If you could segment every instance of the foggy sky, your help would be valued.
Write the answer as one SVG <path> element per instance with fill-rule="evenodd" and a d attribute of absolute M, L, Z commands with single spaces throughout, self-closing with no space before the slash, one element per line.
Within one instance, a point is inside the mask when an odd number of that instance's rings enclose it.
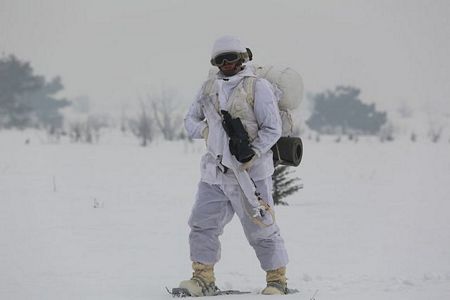
<path fill-rule="evenodd" d="M 378 1 L 308 1 L 256 0 L 250 1 L 182 0 L 124 1 L 100 0 L 95 1 L 47 0 L 42 1 L 24 0 L 0 0 L 0 51 L 1 55 L 14 54 L 21 59 L 30 61 L 36 72 L 50 78 L 61 74 L 65 88 L 64 95 L 71 98 L 87 94 L 97 105 L 96 109 L 119 110 L 123 103 L 135 104 L 138 98 L 165 88 L 177 90 L 179 101 L 183 103 L 191 101 L 209 69 L 210 50 L 214 39 L 223 34 L 238 35 L 254 51 L 255 63 L 288 65 L 293 67 L 303 75 L 306 92 L 318 92 L 342 84 L 362 88 L 362 97 L 365 102 L 376 102 L 378 108 L 395 109 L 402 103 L 407 103 L 415 109 L 450 112 L 450 86 L 447 81 L 450 77 L 450 1 L 406 1 L 400 0 Z"/>

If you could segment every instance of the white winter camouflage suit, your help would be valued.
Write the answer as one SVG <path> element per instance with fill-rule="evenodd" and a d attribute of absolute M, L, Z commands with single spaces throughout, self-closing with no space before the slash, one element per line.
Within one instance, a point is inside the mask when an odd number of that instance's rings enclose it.
<path fill-rule="evenodd" d="M 216 158 L 209 151 L 201 158 L 201 178 L 189 222 L 191 230 L 189 237 L 191 261 L 212 265 L 219 261 L 221 252 L 219 238 L 223 231 L 224 226 L 231 221 L 235 212 L 240 219 L 246 236 L 250 244 L 254 249 L 263 270 L 267 271 L 286 266 L 288 262 L 288 256 L 278 227 L 275 223 L 267 228 L 254 223 L 243 207 L 242 203 L 244 195 L 232 170 L 223 173 Z M 272 190 L 272 176 L 274 169 L 271 148 L 281 136 L 281 122 L 275 95 L 269 82 L 260 78 L 256 79 L 254 91 L 254 104 L 249 106 L 246 97 L 245 91 L 242 87 L 243 78 L 247 76 L 255 76 L 248 67 L 237 74 L 224 80 L 220 73 L 217 74 L 212 96 L 208 100 L 213 102 L 217 110 L 222 109 L 229 111 L 232 117 L 240 117 L 250 137 L 251 145 L 259 155 L 252 165 L 248 172 L 255 183 L 257 192 L 273 207 Z M 218 126 L 212 126 L 206 119 L 200 100 L 205 94 L 205 83 L 199 93 L 196 100 L 191 106 L 185 118 L 185 127 L 191 138 L 202 138 L 202 132 L 208 126 L 209 130 L 207 145 L 209 150 L 218 143 L 228 143 L 227 137 L 218 133 Z"/>

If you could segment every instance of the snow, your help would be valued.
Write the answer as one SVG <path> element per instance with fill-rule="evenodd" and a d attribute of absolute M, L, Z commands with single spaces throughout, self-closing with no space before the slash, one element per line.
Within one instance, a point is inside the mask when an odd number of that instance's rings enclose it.
<path fill-rule="evenodd" d="M 97 145 L 73 144 L 63 139 L 60 143 L 49 143 L 43 133 L 35 131 L 0 131 L 0 299 L 171 299 L 164 286 L 173 287 L 191 275 L 189 256 L 187 221 L 194 198 L 199 176 L 199 160 L 204 148 L 203 142 L 154 142 L 148 148 L 139 147 L 137 139 L 113 132 L 105 133 Z M 341 143 L 335 143 L 333 138 L 323 137 L 320 142 L 305 139 L 304 160 L 295 174 L 302 179 L 304 188 L 287 199 L 289 207 L 276 207 L 277 217 L 290 257 L 288 268 L 289 287 L 301 290 L 300 294 L 276 297 L 270 299 L 310 299 L 317 290 L 315 300 L 408 299 L 450 299 L 450 143 L 444 140 L 435 144 L 422 140 L 414 144 L 406 139 L 383 144 L 373 138 L 360 138 L 358 143 L 344 139 Z M 257 293 L 264 285 L 264 274 L 235 217 L 222 236 L 222 260 L 216 266 L 217 285 L 222 288 L 247 290 Z M 222 296 L 232 299 L 261 299 L 258 294 L 238 296 Z"/>

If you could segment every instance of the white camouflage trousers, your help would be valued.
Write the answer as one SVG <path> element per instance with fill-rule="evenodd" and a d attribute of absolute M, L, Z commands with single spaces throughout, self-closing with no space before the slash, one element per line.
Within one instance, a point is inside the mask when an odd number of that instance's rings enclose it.
<path fill-rule="evenodd" d="M 230 184 L 212 185 L 204 182 L 200 182 L 196 196 L 196 200 L 189 220 L 189 224 L 191 231 L 189 237 L 191 261 L 212 265 L 219 261 L 221 253 L 221 249 L 219 237 L 223 232 L 225 225 L 228 224 L 236 213 L 240 220 L 249 243 L 253 247 L 260 262 L 262 269 L 266 271 L 275 269 L 286 266 L 288 262 L 288 257 L 279 228 L 276 223 L 267 227 L 263 227 L 253 222 L 244 209 L 242 203 L 244 195 L 238 184 Z M 255 182 L 256 188 L 262 198 L 266 200 L 273 208 L 272 187 L 272 181 L 270 177 L 263 180 Z"/>

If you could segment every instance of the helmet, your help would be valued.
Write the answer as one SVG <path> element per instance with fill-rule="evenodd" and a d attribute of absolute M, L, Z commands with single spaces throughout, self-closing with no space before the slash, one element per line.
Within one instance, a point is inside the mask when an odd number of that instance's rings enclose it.
<path fill-rule="evenodd" d="M 223 36 L 219 38 L 214 42 L 211 54 L 211 62 L 214 66 L 214 59 L 219 55 L 224 53 L 233 52 L 239 54 L 244 62 L 248 62 L 251 58 L 249 54 L 251 54 L 250 49 L 244 47 L 242 43 L 239 38 L 232 36 Z"/>

